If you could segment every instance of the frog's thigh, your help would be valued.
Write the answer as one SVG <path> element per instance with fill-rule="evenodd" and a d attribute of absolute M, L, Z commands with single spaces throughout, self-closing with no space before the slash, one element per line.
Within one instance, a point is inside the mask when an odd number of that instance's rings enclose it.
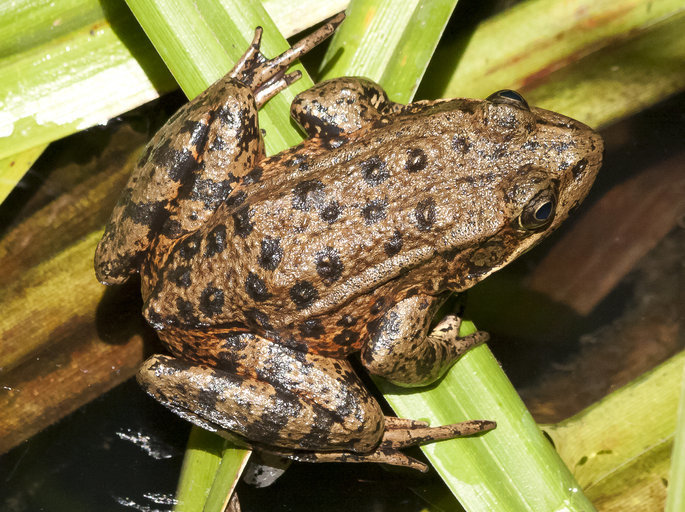
<path fill-rule="evenodd" d="M 230 78 L 220 80 L 180 109 L 152 138 L 141 157 L 115 207 L 96 251 L 95 266 L 98 279 L 109 284 L 121 283 L 138 270 L 141 258 L 158 234 L 176 238 L 201 226 L 220 204 L 230 196 L 239 178 L 252 171 L 256 162 L 264 156 L 262 139 L 258 128 L 257 111 L 253 96 L 247 87 Z"/>
<path fill-rule="evenodd" d="M 291 350 L 274 346 L 267 360 L 257 363 L 252 376 L 197 364 L 184 360 L 162 355 L 153 356 L 144 363 L 138 374 L 138 381 L 150 395 L 186 419 L 208 430 L 226 430 L 239 435 L 254 443 L 288 449 L 325 451 L 336 450 L 369 451 L 378 444 L 384 429 L 384 418 L 379 405 L 362 386 L 347 362 L 309 354 L 297 354 Z"/>
<path fill-rule="evenodd" d="M 373 333 L 362 351 L 362 362 L 371 373 L 382 376 L 399 385 L 414 386 L 430 384 L 440 377 L 456 359 L 469 349 L 487 340 L 488 334 L 481 331 L 465 337 L 459 337 L 459 321 L 454 315 L 448 315 L 429 333 L 430 324 L 435 311 L 446 301 L 447 296 L 433 297 L 422 295 L 414 295 L 399 302 L 384 315 L 377 332 Z"/>

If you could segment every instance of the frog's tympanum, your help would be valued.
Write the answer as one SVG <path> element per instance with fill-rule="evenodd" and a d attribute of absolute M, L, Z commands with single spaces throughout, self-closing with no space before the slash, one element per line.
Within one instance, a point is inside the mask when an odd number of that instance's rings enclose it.
<path fill-rule="evenodd" d="M 145 317 L 156 330 L 172 355 L 155 355 L 144 363 L 137 378 L 149 394 L 196 425 L 240 439 L 251 446 L 302 460 L 375 461 L 424 468 L 397 450 L 403 446 L 489 430 L 494 422 L 478 420 L 430 428 L 423 422 L 386 417 L 352 369 L 346 357 L 357 351 L 366 370 L 402 386 L 418 386 L 435 382 L 464 351 L 486 339 L 485 332 L 459 337 L 459 320 L 451 314 L 431 329 L 431 318 L 451 292 L 465 290 L 508 263 L 555 229 L 584 198 L 600 166 L 603 144 L 599 135 L 583 124 L 558 114 L 529 106 L 517 92 L 502 90 L 484 100 L 458 99 L 394 104 L 377 84 L 360 77 L 328 80 L 296 96 L 290 114 L 310 136 L 302 144 L 266 158 L 256 109 L 300 76 L 284 72 L 288 65 L 334 30 L 337 18 L 277 58 L 268 60 L 259 51 L 260 28 L 252 44 L 233 70 L 179 110 L 151 140 L 116 207 L 96 252 L 95 269 L 100 282 L 114 285 L 140 273 Z"/>

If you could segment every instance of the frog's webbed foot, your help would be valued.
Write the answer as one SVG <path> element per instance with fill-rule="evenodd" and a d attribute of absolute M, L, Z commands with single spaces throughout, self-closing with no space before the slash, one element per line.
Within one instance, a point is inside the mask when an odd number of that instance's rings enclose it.
<path fill-rule="evenodd" d="M 473 420 L 430 428 L 426 422 L 385 416 L 385 429 L 382 439 L 376 448 L 368 453 L 344 452 L 298 452 L 294 454 L 282 454 L 299 461 L 312 462 L 366 462 L 383 463 L 415 469 L 424 472 L 428 470 L 428 466 L 424 463 L 399 451 L 402 448 L 481 433 L 496 428 L 496 422 L 485 420 Z"/>
<path fill-rule="evenodd" d="M 290 65 L 301 56 L 308 52 L 332 34 L 345 17 L 345 13 L 339 13 L 311 34 L 299 41 L 286 51 L 272 59 L 267 59 L 260 51 L 262 31 L 262 27 L 257 27 L 254 38 L 249 48 L 229 73 L 230 76 L 252 89 L 258 107 L 260 107 L 273 96 L 301 77 L 301 73 L 297 71 L 288 74 L 284 73 Z"/>

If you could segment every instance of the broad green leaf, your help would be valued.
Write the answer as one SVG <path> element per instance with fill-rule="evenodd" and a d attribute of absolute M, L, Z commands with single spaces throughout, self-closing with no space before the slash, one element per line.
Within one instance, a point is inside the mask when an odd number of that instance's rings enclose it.
<path fill-rule="evenodd" d="M 473 33 L 463 35 L 456 41 L 439 49 L 434 58 L 433 68 L 443 76 L 448 77 L 447 81 L 430 81 L 422 91 L 433 97 L 484 97 L 501 88 L 526 89 L 536 82 L 544 81 L 549 74 L 601 49 L 613 47 L 619 41 L 647 32 L 658 25 L 669 22 L 671 18 L 685 15 L 685 9 L 681 0 L 567 0 L 563 1 L 527 0 L 481 23 Z M 611 70 L 607 70 L 607 75 L 611 77 Z"/>
<path fill-rule="evenodd" d="M 119 0 L 61 0 L 57 3 L 34 0 L 19 0 L 11 2 L 0 2 L 0 162 L 20 162 L 26 159 L 21 153 L 78 131 L 107 121 L 176 88 L 176 83 L 157 53 L 124 3 Z M 296 33 L 343 9 L 347 2 L 339 0 L 323 4 L 317 0 L 299 0 L 295 10 L 288 0 L 267 0 L 264 7 L 277 14 L 278 28 L 288 35 Z M 23 174 L 16 168 L 3 165 L 0 169 L 2 184 L 0 198 L 5 197 Z M 232 25 L 219 28 L 225 33 Z M 291 10 L 291 16 L 282 16 Z M 40 152 L 32 149 L 33 155 Z"/>
<path fill-rule="evenodd" d="M 669 467 L 669 455 L 673 446 L 678 404 L 685 361 L 685 352 L 681 352 L 663 364 L 572 417 L 558 424 L 545 427 L 558 452 L 572 470 L 586 493 L 601 510 L 614 511 L 629 510 L 663 510 Z"/>
<path fill-rule="evenodd" d="M 323 78 L 354 75 L 366 77 L 382 84 L 393 101 L 406 102 L 412 98 L 456 4 L 457 0 L 413 0 L 402 2 L 383 0 L 353 1 L 346 12 L 347 18 L 342 27 L 337 31 L 320 67 Z"/>
<path fill-rule="evenodd" d="M 26 150 L 22 152 L 0 159 L 0 204 L 7 197 L 17 183 L 24 175 L 37 159 L 46 147 L 45 145 L 41 145 Z"/>

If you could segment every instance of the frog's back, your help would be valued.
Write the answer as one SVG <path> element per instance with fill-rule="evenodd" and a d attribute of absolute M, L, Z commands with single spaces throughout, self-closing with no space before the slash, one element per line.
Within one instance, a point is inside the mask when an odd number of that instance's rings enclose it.
<path fill-rule="evenodd" d="M 562 134 L 546 119 L 537 128 L 527 112 L 519 123 L 506 111 L 495 110 L 508 133 L 480 121 L 492 105 L 474 100 L 452 100 L 430 105 L 408 105 L 407 111 L 390 119 L 384 119 L 343 137 L 315 138 L 262 162 L 234 191 L 230 204 L 223 204 L 201 229 L 179 240 L 164 262 L 146 299 L 146 316 L 156 326 L 229 327 L 296 337 L 308 331 L 328 342 L 351 317 L 365 316 L 351 329 L 362 336 L 365 324 L 404 293 L 412 291 L 432 295 L 468 287 L 512 258 L 513 248 L 522 252 L 536 237 L 517 227 L 516 219 L 532 193 L 555 177 L 551 174 L 574 165 L 577 127 L 560 124 Z M 487 246 L 481 256 L 471 259 L 469 255 L 497 235 L 502 239 Z"/>
<path fill-rule="evenodd" d="M 441 248 L 440 234 L 453 228 L 455 215 L 459 214 L 457 182 L 446 177 L 444 165 L 458 166 L 452 141 L 443 139 L 442 133 L 431 133 L 408 117 L 406 122 L 396 121 L 389 126 L 360 131 L 335 148 L 336 141 L 316 139 L 263 161 L 261 181 L 240 188 L 233 206 L 222 206 L 208 224 L 176 245 L 157 281 L 166 285 L 156 287 L 148 301 L 147 316 L 155 324 L 178 323 L 185 325 L 241 325 L 288 334 L 308 319 L 321 318 L 324 323 L 345 315 L 336 314 L 362 298 L 373 303 L 374 291 L 447 247 Z M 414 283 L 404 278 L 403 287 L 430 286 L 424 274 Z M 479 171 L 465 169 L 463 178 L 471 184 L 478 179 Z"/>

